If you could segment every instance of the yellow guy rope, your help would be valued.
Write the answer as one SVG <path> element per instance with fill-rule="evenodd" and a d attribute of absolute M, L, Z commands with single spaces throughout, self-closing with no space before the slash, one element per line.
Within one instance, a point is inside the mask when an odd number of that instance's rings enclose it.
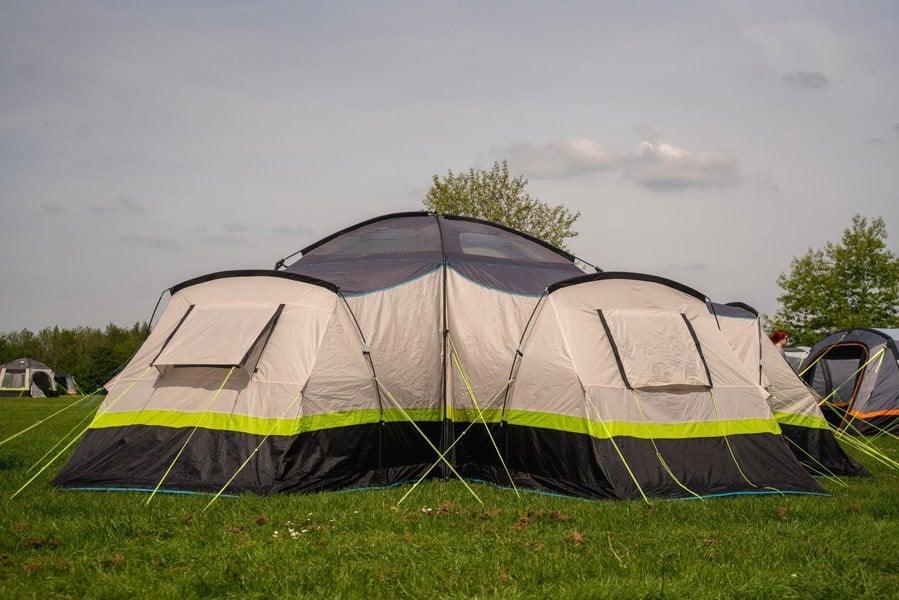
<path fill-rule="evenodd" d="M 463 367 L 456 348 L 451 334 L 448 336 L 451 348 L 451 357 L 458 370 L 469 396 L 478 414 L 478 419 L 484 423 L 485 430 L 509 480 L 516 494 L 520 499 L 520 495 L 504 460 L 501 452 L 490 430 L 483 413 L 477 401 L 477 399 L 468 377 Z M 491 403 L 498 397 L 501 390 L 491 399 Z M 503 388 L 509 385 L 508 381 Z"/>
<path fill-rule="evenodd" d="M 645 503 L 648 505 L 652 504 L 644 492 L 637 479 L 623 455 L 601 415 L 586 390 L 584 389 L 585 399 L 588 404 L 593 410 L 602 426 L 604 431 L 623 464 Z M 588 422 L 592 425 L 593 421 L 588 418 Z"/>
<path fill-rule="evenodd" d="M 418 426 L 409 414 L 402 408 L 394 397 L 378 378 L 375 378 L 375 381 L 385 394 L 398 410 L 404 418 L 406 418 L 425 441 L 431 449 L 435 451 L 441 461 L 445 463 L 450 470 L 463 484 L 479 503 L 483 504 L 483 502 L 470 486 L 426 435 Z"/>
<path fill-rule="evenodd" d="M 830 470 L 814 456 L 795 442 L 786 436 L 782 436 L 785 441 L 808 458 L 811 462 L 815 463 L 816 466 L 800 463 L 802 466 L 812 470 L 816 475 L 827 478 L 847 488 L 848 484 Z"/>
<path fill-rule="evenodd" d="M 653 446 L 656 456 L 664 470 L 679 487 L 696 498 L 702 500 L 703 497 L 690 489 L 679 480 L 671 469 L 667 464 L 657 446 L 650 429 L 640 403 L 635 389 L 631 389 L 635 404 L 640 415 L 647 435 Z"/>
<path fill-rule="evenodd" d="M 440 453 L 438 458 L 422 475 L 410 489 L 397 503 L 397 507 L 409 496 L 434 468 L 436 468 L 444 458 L 464 436 L 469 430 L 477 424 L 477 419 L 466 427 L 447 449 L 445 453 Z M 487 405 L 489 408 L 498 399 L 503 392 L 512 382 L 510 379 L 493 397 Z M 516 492 L 516 494 L 521 497 L 513 481 L 512 485 Z"/>
<path fill-rule="evenodd" d="M 724 425 L 724 421 L 721 419 L 717 400 L 714 388 L 709 388 L 710 395 L 715 409 L 716 417 L 718 420 L 725 443 L 734 463 L 743 479 L 752 487 L 759 487 L 751 481 L 750 481 L 741 468 L 733 451 Z"/>
<path fill-rule="evenodd" d="M 0 446 L 1 446 L 48 421 L 53 418 L 75 406 L 84 402 L 94 394 L 83 397 L 71 403 L 54 413 L 44 418 L 39 420 L 22 430 L 0 441 Z"/>
<path fill-rule="evenodd" d="M 90 428 L 90 423 L 84 429 L 67 444 L 45 465 L 10 497 L 10 499 L 14 498 L 20 493 L 48 468 Z M 143 371 L 139 377 L 135 380 L 109 405 L 104 412 L 97 415 L 106 413 L 133 388 L 136 384 L 140 382 L 144 376 L 152 367 L 152 364 Z"/>
<path fill-rule="evenodd" d="M 204 508 L 204 513 L 217 500 L 256 454 L 257 454 L 261 447 L 273 433 L 277 427 L 279 423 L 294 406 L 301 396 L 302 392 L 302 387 L 297 393 L 287 408 L 283 411 L 263 438 L 251 453 L 231 477 L 214 496 Z M 299 414 L 294 421 L 295 422 L 299 420 Z"/>
<path fill-rule="evenodd" d="M 209 410 L 224 388 L 236 368 L 232 366 L 229 371 L 224 380 L 208 404 L 182 446 L 145 503 L 147 506 L 158 491 L 196 432 L 204 419 Z"/>
<path fill-rule="evenodd" d="M 87 412 L 81 419 L 48 450 L 27 470 L 30 472 L 34 469 L 61 444 L 87 420 L 93 416 L 92 412 Z"/>

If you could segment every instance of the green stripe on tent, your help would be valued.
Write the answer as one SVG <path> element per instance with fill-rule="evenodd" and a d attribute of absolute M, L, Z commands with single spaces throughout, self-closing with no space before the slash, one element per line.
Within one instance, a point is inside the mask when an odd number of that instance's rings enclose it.
<path fill-rule="evenodd" d="M 383 421 L 400 422 L 407 420 L 398 409 L 383 410 L 371 409 L 357 411 L 307 416 L 296 419 L 265 418 L 215 413 L 202 414 L 163 410 L 103 413 L 96 416 L 89 428 L 94 429 L 140 425 L 179 428 L 191 428 L 198 425 L 206 429 L 240 432 L 259 435 L 289 436 L 311 431 L 379 422 L 383 413 Z M 751 419 L 682 423 L 644 423 L 613 421 L 603 423 L 588 421 L 581 417 L 528 411 L 510 411 L 505 416 L 510 425 L 534 427 L 590 435 L 599 439 L 620 436 L 648 439 L 678 439 L 719 437 L 723 435 L 757 434 L 762 433 L 781 434 L 778 421 L 771 419 Z M 442 419 L 442 411 L 430 409 L 406 409 L 406 413 L 417 422 L 438 421 Z M 453 413 L 456 422 L 474 422 L 478 417 L 478 411 L 471 409 L 456 409 Z M 482 411 L 488 423 L 500 422 L 502 413 L 499 409 Z M 784 414 L 792 425 L 797 416 Z M 802 422 L 807 426 L 816 421 L 812 417 Z"/>
<path fill-rule="evenodd" d="M 506 416 L 508 423 L 512 425 L 535 427 L 589 435 L 599 439 L 607 439 L 611 437 L 630 437 L 644 439 L 679 439 L 720 437 L 726 435 L 760 434 L 765 433 L 780 435 L 781 431 L 777 421 L 773 419 L 749 419 L 680 423 L 649 423 L 614 421 L 599 422 L 589 421 L 581 417 L 526 411 L 510 411 Z"/>
<path fill-rule="evenodd" d="M 821 417 L 790 413 L 777 412 L 773 413 L 777 421 L 782 424 L 808 428 L 822 429 L 829 430 L 831 427 L 825 418 Z"/>
<path fill-rule="evenodd" d="M 376 423 L 382 420 L 389 422 L 401 422 L 407 419 L 397 410 L 385 410 L 372 409 L 337 413 L 306 416 L 298 419 L 289 419 L 267 418 L 209 412 L 204 414 L 200 413 L 191 413 L 169 410 L 150 410 L 126 412 L 117 412 L 98 414 L 90 425 L 90 429 L 96 429 L 140 425 L 177 428 L 191 428 L 199 426 L 205 429 L 240 432 L 259 435 L 289 436 L 311 431 L 365 424 Z M 442 419 L 441 410 L 423 409 L 404 409 L 416 421 L 438 421 Z"/>

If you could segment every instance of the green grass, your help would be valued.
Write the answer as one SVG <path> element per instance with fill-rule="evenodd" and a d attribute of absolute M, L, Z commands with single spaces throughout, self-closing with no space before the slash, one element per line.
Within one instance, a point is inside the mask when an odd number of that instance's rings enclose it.
<path fill-rule="evenodd" d="M 860 456 L 875 478 L 823 482 L 833 496 L 745 496 L 698 501 L 638 502 L 584 501 L 474 485 L 484 504 L 479 504 L 458 481 L 433 481 L 422 484 L 398 507 L 394 506 L 409 488 L 267 497 L 220 498 L 204 513 L 209 496 L 157 495 L 148 507 L 145 493 L 61 491 L 46 485 L 61 465 L 54 465 L 14 499 L 9 497 L 30 478 L 29 468 L 88 412 L 76 407 L 0 447 L 0 597 L 179 598 L 211 597 L 270 598 L 538 598 L 893 598 L 899 591 L 899 473 Z M 70 400 L 0 399 L 0 441 L 52 413 Z M 899 456 L 899 442 L 887 439 L 878 446 L 896 460 Z"/>

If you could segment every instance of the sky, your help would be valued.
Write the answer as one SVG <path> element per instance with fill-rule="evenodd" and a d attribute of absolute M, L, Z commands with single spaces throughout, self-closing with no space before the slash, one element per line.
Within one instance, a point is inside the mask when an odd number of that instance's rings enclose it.
<path fill-rule="evenodd" d="M 527 1 L 235 2 L 230 0 L 64 1 L 0 0 L 0 249 L 4 258 L 0 300 L 0 332 L 51 327 L 127 326 L 150 319 L 161 292 L 187 279 L 216 271 L 273 267 L 276 261 L 331 233 L 381 214 L 420 209 L 432 177 L 508 161 L 513 174 L 525 176 L 531 196 L 581 212 L 569 250 L 603 269 L 648 273 L 680 281 L 720 302 L 743 301 L 770 315 L 778 309 L 778 274 L 789 271 L 791 259 L 840 238 L 855 214 L 885 219 L 892 252 L 899 249 L 899 2 L 886 1 L 531 2 Z"/>

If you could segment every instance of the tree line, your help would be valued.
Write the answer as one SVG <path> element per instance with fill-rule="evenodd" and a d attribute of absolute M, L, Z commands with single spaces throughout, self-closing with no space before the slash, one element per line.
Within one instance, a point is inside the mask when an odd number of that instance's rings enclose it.
<path fill-rule="evenodd" d="M 43 362 L 58 372 L 73 374 L 80 389 L 85 393 L 93 392 L 105 384 L 131 357 L 148 335 L 150 326 L 144 322 L 138 322 L 128 329 L 110 323 L 103 329 L 88 327 L 78 327 L 71 329 L 56 327 L 45 328 L 36 333 L 26 329 L 4 333 L 0 333 L 0 364 L 22 357 L 32 358 Z"/>

